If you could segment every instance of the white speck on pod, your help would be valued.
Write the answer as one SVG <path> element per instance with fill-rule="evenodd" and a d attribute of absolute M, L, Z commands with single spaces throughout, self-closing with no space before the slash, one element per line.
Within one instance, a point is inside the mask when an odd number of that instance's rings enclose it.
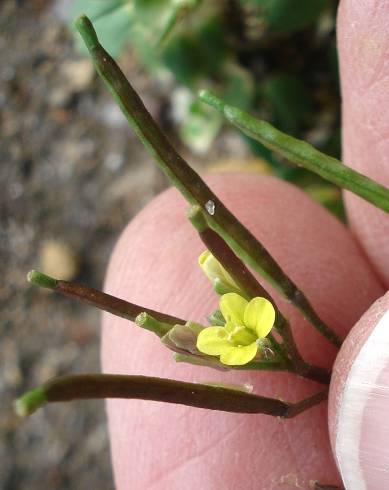
<path fill-rule="evenodd" d="M 215 205 L 214 201 L 210 200 L 206 202 L 205 207 L 205 208 L 209 214 L 213 216 L 215 213 Z"/>

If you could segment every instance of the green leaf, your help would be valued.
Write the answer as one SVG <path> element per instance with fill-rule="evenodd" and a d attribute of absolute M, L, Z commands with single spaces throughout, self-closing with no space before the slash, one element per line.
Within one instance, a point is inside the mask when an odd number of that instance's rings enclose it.
<path fill-rule="evenodd" d="M 227 47 L 224 40 L 224 32 L 221 20 L 217 15 L 212 15 L 203 19 L 197 27 L 188 28 L 184 22 L 167 44 L 162 54 L 162 59 L 164 63 L 174 74 L 177 80 L 185 85 L 193 87 L 204 75 L 208 78 L 220 75 L 221 68 L 227 54 Z"/>
<path fill-rule="evenodd" d="M 220 115 L 214 111 L 210 111 L 208 107 L 204 106 L 200 101 L 194 100 L 188 108 L 188 111 L 179 130 L 180 137 L 189 148 L 196 153 L 204 154 L 209 148 L 221 127 L 223 119 Z"/>
<path fill-rule="evenodd" d="M 73 5 L 71 9 L 71 19 L 83 14 L 88 15 L 94 23 L 99 20 L 100 20 L 109 15 L 119 8 L 128 3 L 128 0 L 76 0 Z"/>
<path fill-rule="evenodd" d="M 117 57 L 121 54 L 124 45 L 128 39 L 131 28 L 134 22 L 133 7 L 127 0 L 76 0 L 71 11 L 71 19 L 85 13 L 92 18 L 98 35 L 112 56 Z M 87 53 L 85 47 L 77 36 L 77 47 L 82 53 Z"/>
<path fill-rule="evenodd" d="M 223 20 L 219 12 L 216 12 L 205 19 L 198 29 L 194 34 L 198 41 L 198 43 L 205 61 L 209 75 L 219 74 L 220 67 L 226 58 L 227 52 L 227 45 L 225 39 L 225 34 Z"/>
<path fill-rule="evenodd" d="M 155 44 L 163 44 L 179 22 L 192 10 L 193 10 L 200 4 L 200 0 L 135 0 L 134 7 L 137 20 L 147 29 L 150 38 L 154 38 Z"/>
<path fill-rule="evenodd" d="M 327 0 L 252 0 L 253 3 L 260 7 L 265 22 L 269 30 L 284 33 L 288 33 L 303 29 L 317 20 L 327 3 Z"/>
<path fill-rule="evenodd" d="M 233 62 L 227 62 L 224 67 L 224 78 L 225 80 L 224 85 L 223 98 L 231 104 L 247 109 L 250 107 L 253 101 L 255 88 L 252 73 Z"/>
<path fill-rule="evenodd" d="M 145 26 L 150 32 L 155 34 L 155 30 L 161 31 L 168 20 L 172 12 L 175 8 L 175 2 L 172 0 L 134 0 L 134 12 L 137 20 Z"/>
<path fill-rule="evenodd" d="M 168 44 L 163 52 L 162 59 L 164 63 L 170 71 L 172 71 L 178 81 L 184 85 L 191 86 L 202 77 L 202 76 L 207 70 L 206 63 L 204 59 L 202 51 L 193 36 L 187 35 L 175 36 Z"/>
<path fill-rule="evenodd" d="M 263 88 L 263 93 L 265 97 L 270 103 L 274 112 L 274 116 L 273 120 L 275 125 L 279 126 L 281 130 L 291 134 L 296 134 L 300 126 L 311 110 L 311 103 L 308 91 L 301 79 L 293 75 L 283 73 L 268 79 Z"/>

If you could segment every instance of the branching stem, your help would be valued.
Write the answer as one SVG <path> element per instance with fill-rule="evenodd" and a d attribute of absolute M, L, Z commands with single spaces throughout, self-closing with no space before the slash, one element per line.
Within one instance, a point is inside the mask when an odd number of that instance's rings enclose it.
<path fill-rule="evenodd" d="M 308 364 L 304 360 L 301 355 L 295 342 L 289 322 L 278 308 L 274 300 L 264 287 L 260 284 L 244 263 L 233 251 L 220 235 L 210 228 L 204 216 L 203 212 L 199 206 L 192 206 L 188 213 L 188 217 L 191 222 L 198 232 L 201 239 L 206 247 L 212 254 L 223 266 L 231 276 L 245 295 L 248 300 L 258 296 L 264 297 L 270 301 L 276 309 L 276 320 L 275 327 L 282 338 L 284 350 L 272 335 L 269 336 L 272 342 L 273 347 L 279 355 L 285 359 L 285 351 L 289 357 L 295 372 L 301 376 L 326 384 L 330 383 L 330 374 L 326 369 Z"/>
<path fill-rule="evenodd" d="M 76 25 L 90 53 L 96 69 L 137 135 L 169 179 L 192 205 L 196 204 L 208 211 L 207 218 L 212 228 L 216 230 L 231 247 L 241 259 L 252 267 L 264 277 L 299 309 L 318 331 L 338 348 L 342 343 L 338 335 L 321 320 L 306 297 L 286 274 L 265 248 L 252 234 L 249 230 L 242 225 L 187 163 L 176 151 L 146 109 L 142 101 L 111 56 L 106 52 L 99 42 L 92 24 L 86 16 L 82 16 L 76 21 Z"/>

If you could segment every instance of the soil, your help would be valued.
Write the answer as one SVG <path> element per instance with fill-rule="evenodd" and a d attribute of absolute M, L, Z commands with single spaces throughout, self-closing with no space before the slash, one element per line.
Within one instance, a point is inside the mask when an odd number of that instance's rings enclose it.
<path fill-rule="evenodd" d="M 0 336 L 0 389 L 2 402 L 0 408 L 0 488 L 7 490 L 27 489 L 113 488 L 104 405 L 98 402 L 59 404 L 44 408 L 26 420 L 16 419 L 12 409 L 13 399 L 57 374 L 99 372 L 99 312 L 28 284 L 25 273 L 34 268 L 48 272 L 61 271 L 61 276 L 101 288 L 110 254 L 121 231 L 132 216 L 156 194 L 166 187 L 166 182 L 128 127 L 123 117 L 92 70 L 89 60 L 76 53 L 72 35 L 57 12 L 55 3 L 47 0 L 19 1 L 3 0 L 0 4 L 0 180 L 1 184 L 0 205 L 0 297 L 1 311 Z M 129 49 L 121 61 L 124 71 L 131 74 L 133 83 L 144 96 L 150 111 L 164 121 L 167 94 L 149 80 L 133 60 Z M 220 148 L 230 152 L 234 139 L 227 135 L 217 141 L 212 157 L 218 154 Z M 242 150 L 239 143 L 234 155 L 239 157 Z"/>

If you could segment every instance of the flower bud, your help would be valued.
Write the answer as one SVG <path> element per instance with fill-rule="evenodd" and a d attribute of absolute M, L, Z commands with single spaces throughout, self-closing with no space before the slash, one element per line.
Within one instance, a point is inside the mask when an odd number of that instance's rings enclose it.
<path fill-rule="evenodd" d="M 162 339 L 162 341 L 165 345 L 173 350 L 180 352 L 184 352 L 194 354 L 200 354 L 196 346 L 197 340 L 198 335 L 205 327 L 196 323 L 188 321 L 185 325 L 175 325 Z"/>
<path fill-rule="evenodd" d="M 205 327 L 197 323 L 188 321 L 185 325 L 175 325 L 161 340 L 164 345 L 175 352 L 174 357 L 177 362 L 184 362 L 197 365 L 205 366 L 220 370 L 228 370 L 228 367 L 222 365 L 218 359 L 201 353 L 197 348 L 197 339 L 199 334 Z"/>
<path fill-rule="evenodd" d="M 205 274 L 211 282 L 216 292 L 221 295 L 230 292 L 241 292 L 239 287 L 230 275 L 216 258 L 207 250 L 200 255 L 199 260 L 199 264 Z"/>
<path fill-rule="evenodd" d="M 220 310 L 218 309 L 217 309 L 209 316 L 207 318 L 208 321 L 211 326 L 224 326 L 226 322 Z"/>

